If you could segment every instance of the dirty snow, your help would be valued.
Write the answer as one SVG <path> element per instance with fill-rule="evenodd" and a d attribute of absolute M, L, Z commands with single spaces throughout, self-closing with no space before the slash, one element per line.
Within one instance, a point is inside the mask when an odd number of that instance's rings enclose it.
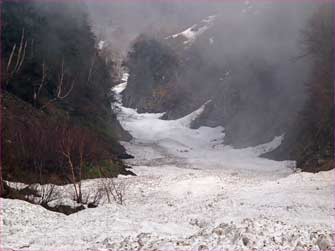
<path fill-rule="evenodd" d="M 220 127 L 212 128 L 204 127 L 194 130 L 189 128 L 190 123 L 203 110 L 204 106 L 187 116 L 178 120 L 168 121 L 160 119 L 163 114 L 139 114 L 133 109 L 123 107 L 121 103 L 121 92 L 126 87 L 127 75 L 123 83 L 114 88 L 119 103 L 113 104 L 120 110 L 119 119 L 121 123 L 134 137 L 131 142 L 123 142 L 129 153 L 134 155 L 136 159 L 128 160 L 137 176 L 121 176 L 117 181 L 126 184 L 125 204 L 108 203 L 104 197 L 98 208 L 89 208 L 69 216 L 48 211 L 39 206 L 16 200 L 2 199 L 2 215 L 3 225 L 1 229 L 2 244 L 5 249 L 59 250 L 226 250 L 330 250 L 332 245 L 333 199 L 333 171 L 323 172 L 315 174 L 300 172 L 294 169 L 294 162 L 285 161 L 278 162 L 260 158 L 259 155 L 279 146 L 283 137 L 277 137 L 267 144 L 238 150 L 224 144 L 224 128 Z M 83 181 L 83 194 L 93 194 L 98 189 L 101 179 Z M 65 195 L 70 196 L 72 187 L 68 185 L 59 188 Z"/>

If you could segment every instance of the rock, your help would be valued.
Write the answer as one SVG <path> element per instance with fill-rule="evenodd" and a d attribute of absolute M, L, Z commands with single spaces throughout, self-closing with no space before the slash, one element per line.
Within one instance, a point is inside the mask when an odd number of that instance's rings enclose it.
<path fill-rule="evenodd" d="M 207 246 L 203 244 L 201 244 L 198 249 L 199 251 L 202 250 L 209 250 L 208 246 Z"/>
<path fill-rule="evenodd" d="M 332 250 L 332 247 L 330 241 L 327 239 L 326 238 L 324 235 L 323 235 L 319 236 L 319 237 L 316 243 L 318 246 L 320 250 Z"/>
<path fill-rule="evenodd" d="M 166 204 L 170 207 L 173 207 L 174 206 L 173 203 L 169 202 Z"/>
<path fill-rule="evenodd" d="M 86 208 L 82 205 L 73 206 L 65 205 L 57 205 L 55 206 L 43 205 L 43 207 L 51 211 L 62 213 L 66 215 L 69 215 L 80 211 L 85 209 Z"/>
<path fill-rule="evenodd" d="M 242 239 L 243 245 L 246 246 L 248 245 L 250 241 L 248 237 L 244 236 Z"/>
<path fill-rule="evenodd" d="M 220 236 L 224 235 L 224 230 L 222 228 L 216 227 L 218 228 L 213 229 L 212 233 L 214 233 Z"/>
<path fill-rule="evenodd" d="M 96 208 L 98 205 L 94 203 L 90 202 L 92 203 L 88 203 L 87 207 L 88 205 L 88 208 Z"/>
<path fill-rule="evenodd" d="M 131 155 L 126 153 L 122 153 L 118 155 L 118 158 L 121 159 L 134 159 L 134 156 Z"/>
<path fill-rule="evenodd" d="M 191 219 L 190 222 L 191 225 L 198 226 L 199 228 L 203 228 L 207 226 L 207 222 L 204 220 L 195 219 Z"/>

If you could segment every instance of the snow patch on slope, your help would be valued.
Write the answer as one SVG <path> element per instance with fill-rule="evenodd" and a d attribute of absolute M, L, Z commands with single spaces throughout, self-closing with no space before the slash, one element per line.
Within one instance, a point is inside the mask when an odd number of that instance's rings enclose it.
<path fill-rule="evenodd" d="M 101 41 L 103 40 L 99 41 L 98 46 L 98 50 L 102 50 L 104 48 L 105 42 L 106 41 Z"/>
<path fill-rule="evenodd" d="M 165 113 L 152 114 L 154 113 L 138 113 L 135 109 L 123 107 L 121 102 L 118 104 L 119 110 L 118 118 L 122 126 L 132 134 L 134 140 L 126 146 L 132 145 L 128 151 L 136 157 L 135 161 L 139 158 L 141 158 L 140 149 L 144 144 L 154 146 L 159 155 L 168 156 L 170 164 L 174 158 L 177 162 L 183 161 L 179 164 L 184 167 L 203 169 L 212 168 L 219 168 L 227 170 L 238 170 L 241 172 L 255 172 L 264 175 L 271 175 L 279 177 L 292 173 L 292 167 L 294 167 L 294 162 L 285 161 L 281 162 L 273 161 L 258 157 L 262 154 L 273 150 L 280 145 L 284 136 L 276 137 L 270 142 L 259 146 L 240 149 L 235 149 L 229 146 L 223 144 L 225 135 L 223 127 L 219 126 L 214 128 L 206 127 L 202 127 L 195 129 L 190 128 L 192 122 L 200 116 L 210 102 L 210 99 L 198 109 L 182 118 L 174 120 L 166 120 L 160 119 Z M 113 88 L 118 100 L 122 100 L 122 92 L 127 85 L 123 83 Z M 135 150 L 137 146 L 140 150 Z"/>
<path fill-rule="evenodd" d="M 176 38 L 181 37 L 185 38 L 185 41 L 183 43 L 186 45 L 192 44 L 197 38 L 199 36 L 202 34 L 212 26 L 214 21 L 216 17 L 217 16 L 213 15 L 208 17 L 207 18 L 202 20 L 200 24 L 195 24 L 183 31 L 179 33 L 172 35 L 166 38 L 171 38 L 175 39 Z"/>
<path fill-rule="evenodd" d="M 180 119 L 176 120 L 176 123 L 178 123 L 183 126 L 187 127 L 191 127 L 192 122 L 194 122 L 204 111 L 206 106 L 211 103 L 211 100 L 209 100 L 206 102 L 199 108 L 195 111 L 184 117 Z"/>

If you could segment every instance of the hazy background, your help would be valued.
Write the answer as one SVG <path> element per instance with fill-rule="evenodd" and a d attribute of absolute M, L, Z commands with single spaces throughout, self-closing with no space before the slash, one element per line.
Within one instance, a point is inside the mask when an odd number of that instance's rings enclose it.
<path fill-rule="evenodd" d="M 243 36 L 244 40 L 235 42 L 230 49 L 234 50 L 241 49 L 238 45 L 243 44 L 249 47 L 250 43 L 264 46 L 267 45 L 264 49 L 274 47 L 269 42 L 275 42 L 282 45 L 285 44 L 290 47 L 294 46 L 299 33 L 308 18 L 318 4 L 314 1 L 212 1 L 152 1 L 148 0 L 134 1 L 126 1 L 115 0 L 111 1 L 88 1 L 87 5 L 89 9 L 91 19 L 93 23 L 96 34 L 114 44 L 116 48 L 126 49 L 134 38 L 141 33 L 156 31 L 177 32 L 186 28 L 210 15 L 217 15 L 221 20 L 226 22 L 221 27 L 222 36 L 228 35 L 227 32 L 234 30 L 235 35 Z M 276 34 L 270 30 L 267 27 L 274 29 Z M 263 36 L 259 38 L 261 32 Z M 229 46 L 228 43 L 223 46 Z"/>
<path fill-rule="evenodd" d="M 206 116 L 198 125 L 207 125 L 212 126 L 223 125 L 227 133 L 226 141 L 234 145 L 242 147 L 262 143 L 284 133 L 289 124 L 300 110 L 306 97 L 305 88 L 309 70 L 309 58 L 299 59 L 303 52 L 301 42 L 302 33 L 311 15 L 318 5 L 315 1 L 198 1 L 113 1 L 109 2 L 88 2 L 88 7 L 94 31 L 98 38 L 103 40 L 118 54 L 125 59 L 135 38 L 143 33 L 150 34 L 175 50 L 183 66 L 176 81 L 179 90 L 186 90 L 173 107 L 154 103 L 151 108 L 144 104 L 153 103 L 151 99 L 152 93 L 138 94 L 140 89 L 152 80 L 147 77 L 131 77 L 125 95 L 125 103 L 142 111 L 167 111 L 167 118 L 180 117 L 194 110 L 209 99 L 214 100 L 212 107 Z M 164 37 L 183 31 L 211 15 L 216 16 L 212 26 L 202 34 L 188 48 L 182 48 L 182 42 L 165 41 Z M 145 69 L 138 66 L 139 72 L 147 72 L 151 69 Z"/>

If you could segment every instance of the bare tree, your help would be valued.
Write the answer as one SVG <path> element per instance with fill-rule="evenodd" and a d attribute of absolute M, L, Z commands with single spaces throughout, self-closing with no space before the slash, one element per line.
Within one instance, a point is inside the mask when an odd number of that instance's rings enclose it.
<path fill-rule="evenodd" d="M 92 59 L 89 69 L 87 81 L 87 84 L 89 84 L 91 79 L 95 63 L 96 59 L 96 58 L 95 54 L 94 57 Z"/>
<path fill-rule="evenodd" d="M 81 203 L 88 205 L 88 207 L 97 207 L 99 204 L 102 198 L 104 190 L 100 187 L 98 187 L 97 190 L 94 191 L 93 196 L 90 190 L 85 193 L 85 195 L 83 192 L 82 201 Z"/>
<path fill-rule="evenodd" d="M 100 188 L 98 188 L 95 193 L 93 197 L 88 204 L 89 205 L 98 206 L 98 205 L 100 202 L 102 198 L 103 194 L 103 190 Z"/>
<path fill-rule="evenodd" d="M 125 196 L 127 188 L 127 186 L 125 182 L 120 180 L 116 182 L 114 178 L 102 178 L 101 181 L 101 185 L 106 194 L 108 203 L 111 203 L 112 200 L 116 202 L 117 204 L 124 205 L 125 201 Z"/>
<path fill-rule="evenodd" d="M 56 185 L 52 184 L 45 184 L 47 185 L 43 185 L 39 186 L 40 190 L 39 188 L 38 192 L 40 196 L 40 197 L 38 201 L 38 204 L 45 206 L 50 202 L 51 202 L 60 198 L 60 194 L 59 193 L 56 189 Z"/>
<path fill-rule="evenodd" d="M 62 100 L 69 96 L 73 89 L 74 85 L 74 80 L 70 81 L 68 81 L 69 87 L 65 91 L 66 85 L 64 67 L 64 59 L 62 59 L 60 70 L 58 77 L 58 81 L 56 90 L 56 94 L 54 98 L 50 100 L 40 108 L 42 109 L 46 107 L 52 103 L 58 101 L 58 100 Z"/>
<path fill-rule="evenodd" d="M 42 64 L 42 76 L 41 81 L 36 89 L 35 87 L 34 90 L 33 98 L 35 106 L 37 105 L 40 95 L 42 89 L 45 83 L 46 78 L 47 76 L 47 72 L 46 67 L 44 61 Z"/>
<path fill-rule="evenodd" d="M 71 182 L 73 185 L 75 193 L 75 199 L 79 204 L 82 200 L 81 185 L 81 167 L 80 163 L 79 166 L 75 166 L 75 155 L 74 157 L 76 144 L 75 137 L 75 135 L 73 135 L 73 131 L 68 128 L 62 128 L 60 144 L 60 147 L 61 153 L 65 158 L 67 162 L 68 166 L 68 170 L 69 170 L 71 175 L 70 178 Z M 78 169 L 79 171 L 79 176 L 78 178 L 76 174 Z"/>
<path fill-rule="evenodd" d="M 26 52 L 27 42 L 26 40 L 23 48 L 23 50 L 22 55 L 18 65 L 16 69 L 15 68 L 15 72 L 19 72 L 22 66 L 23 62 L 25 58 Z"/>
<path fill-rule="evenodd" d="M 97 140 L 95 136 L 90 134 L 88 130 L 82 128 L 78 128 L 71 126 L 61 126 L 58 133 L 59 137 L 59 146 L 60 152 L 64 159 L 67 165 L 67 171 L 70 175 L 69 180 L 73 184 L 75 195 L 75 199 L 78 203 L 82 203 L 83 199 L 82 194 L 82 185 L 81 181 L 83 177 L 83 168 L 87 163 L 91 163 L 99 157 L 96 147 L 96 142 Z"/>
<path fill-rule="evenodd" d="M 16 53 L 16 51 L 17 45 L 15 44 L 13 45 L 8 61 L 6 66 L 6 70 L 5 74 L 6 84 L 8 84 L 10 80 L 15 74 L 19 73 L 25 59 L 26 53 L 27 44 L 28 44 L 27 40 L 25 40 L 25 32 L 24 27 L 22 30 L 20 43 Z"/>
<path fill-rule="evenodd" d="M 12 48 L 12 49 L 9 59 L 7 63 L 7 67 L 6 68 L 7 72 L 9 72 L 10 68 L 14 55 L 16 48 L 16 44 L 14 44 Z"/>

